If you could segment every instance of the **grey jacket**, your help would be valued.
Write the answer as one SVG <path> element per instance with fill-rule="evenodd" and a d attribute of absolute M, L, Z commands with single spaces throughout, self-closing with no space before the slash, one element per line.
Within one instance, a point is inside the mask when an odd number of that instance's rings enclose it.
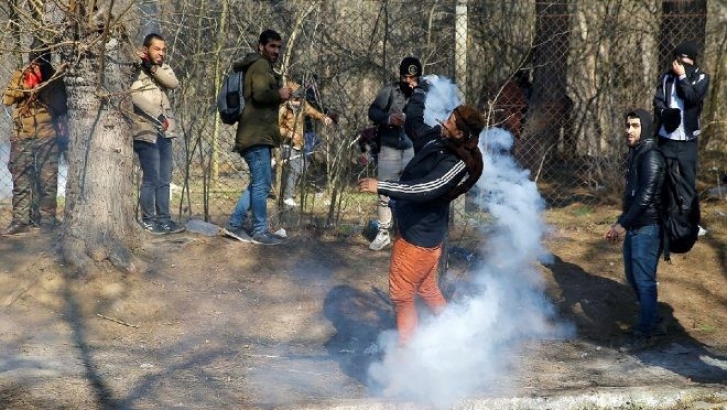
<path fill-rule="evenodd" d="M 381 141 L 380 145 L 402 150 L 412 148 L 412 142 L 405 133 L 403 127 L 396 127 L 389 125 L 389 118 L 392 113 L 402 113 L 408 101 L 408 99 L 401 90 L 398 82 L 385 85 L 379 92 L 377 96 L 370 106 L 368 112 L 368 116 L 378 127 L 379 137 Z"/>

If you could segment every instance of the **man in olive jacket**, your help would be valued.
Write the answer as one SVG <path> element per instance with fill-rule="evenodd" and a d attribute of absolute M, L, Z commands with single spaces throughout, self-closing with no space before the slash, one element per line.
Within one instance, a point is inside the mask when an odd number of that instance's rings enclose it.
<path fill-rule="evenodd" d="M 250 171 L 250 183 L 241 195 L 226 227 L 227 231 L 243 241 L 266 245 L 280 245 L 280 239 L 269 233 L 267 215 L 267 199 L 272 186 L 271 149 L 280 145 L 281 137 L 278 125 L 278 115 L 280 104 L 288 100 L 291 94 L 290 88 L 282 86 L 282 79 L 273 69 L 273 64 L 277 61 L 282 45 L 282 39 L 279 33 L 272 30 L 265 30 L 259 36 L 258 52 L 248 54 L 240 61 L 233 65 L 234 71 L 244 71 L 244 81 L 243 85 L 245 104 L 238 126 L 234 150 L 244 158 Z M 252 229 L 249 236 L 243 227 L 249 211 L 253 212 Z"/>
<path fill-rule="evenodd" d="M 9 226 L 0 232 L 0 236 L 11 236 L 29 233 L 31 227 L 41 227 L 44 233 L 49 233 L 57 223 L 56 216 L 59 149 L 56 139 L 67 135 L 67 96 L 63 78 L 52 68 L 50 52 L 39 52 L 33 44 L 34 50 L 30 53 L 28 65 L 15 71 L 3 95 L 3 103 L 7 106 L 14 106 L 12 114 L 11 146 L 8 167 L 11 173 L 13 182 L 12 203 L 12 220 Z"/>

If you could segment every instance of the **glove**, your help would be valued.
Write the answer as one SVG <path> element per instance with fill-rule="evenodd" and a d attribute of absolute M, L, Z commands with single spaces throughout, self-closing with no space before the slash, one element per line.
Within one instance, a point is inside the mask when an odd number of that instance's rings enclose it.
<path fill-rule="evenodd" d="M 339 115 L 338 113 L 334 111 L 330 111 L 327 115 L 331 120 L 334 124 L 337 124 L 339 120 Z"/>
<path fill-rule="evenodd" d="M 145 71 L 150 72 L 153 65 L 153 63 L 147 58 L 141 58 L 140 67 L 145 70 Z"/>
<path fill-rule="evenodd" d="M 421 79 L 421 80 L 417 85 L 414 90 L 414 93 L 428 93 L 430 84 L 425 79 Z"/>
<path fill-rule="evenodd" d="M 666 108 L 661 111 L 661 121 L 667 133 L 671 133 L 677 129 L 681 123 L 681 113 L 680 109 L 676 108 Z"/>
<path fill-rule="evenodd" d="M 157 118 L 161 127 L 162 132 L 166 132 L 169 127 L 169 121 L 165 115 L 164 114 L 160 114 Z"/>

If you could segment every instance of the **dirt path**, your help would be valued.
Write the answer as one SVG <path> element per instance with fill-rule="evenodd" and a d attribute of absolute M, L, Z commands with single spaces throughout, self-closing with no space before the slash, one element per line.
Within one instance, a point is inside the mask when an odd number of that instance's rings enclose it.
<path fill-rule="evenodd" d="M 303 404 L 324 407 L 347 402 L 373 400 L 382 393 L 372 386 L 365 369 L 380 356 L 373 348 L 380 332 L 394 326 L 387 295 L 388 253 L 369 253 L 362 238 L 321 238 L 299 234 L 289 239 L 285 247 L 267 248 L 237 243 L 230 240 L 184 234 L 173 238 L 149 239 L 141 252 L 153 258 L 150 272 L 125 276 L 114 272 L 89 280 L 67 280 L 51 247 L 51 238 L 0 239 L 0 345 L 0 408 L 24 409 L 302 408 Z M 547 292 L 561 316 L 574 323 L 578 335 L 572 340 L 534 341 L 523 346 L 510 371 L 478 397 L 541 397 L 577 392 L 640 388 L 671 391 L 701 388 L 706 392 L 724 389 L 727 379 L 727 350 L 724 276 L 717 233 L 687 257 L 663 268 L 660 297 L 670 319 L 670 331 L 655 348 L 631 356 L 617 350 L 628 320 L 635 312 L 629 291 L 620 278 L 619 251 L 597 241 L 604 215 L 595 216 L 592 224 L 571 225 L 559 215 L 560 221 L 547 243 L 555 259 L 542 267 Z"/>

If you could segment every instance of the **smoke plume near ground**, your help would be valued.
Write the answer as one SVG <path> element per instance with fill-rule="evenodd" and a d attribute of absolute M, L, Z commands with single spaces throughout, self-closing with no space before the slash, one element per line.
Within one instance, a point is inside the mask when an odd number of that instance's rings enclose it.
<path fill-rule="evenodd" d="M 541 214 L 544 204 L 534 182 L 529 180 L 529 172 L 520 168 L 510 155 L 513 141 L 511 133 L 493 127 L 480 134 L 480 147 L 483 153 L 484 172 L 477 184 L 475 200 L 478 206 L 492 216 L 491 226 L 483 227 L 484 245 L 478 251 L 484 258 L 469 274 L 469 278 L 457 294 L 464 295 L 451 301 L 444 313 L 436 318 L 424 316 L 417 333 L 406 348 L 397 347 L 395 334 L 388 332 L 379 339 L 385 353 L 382 361 L 374 363 L 369 370 L 373 386 L 389 397 L 425 403 L 436 408 L 449 408 L 459 400 L 476 395 L 492 394 L 519 387 L 502 385 L 502 380 L 513 380 L 506 374 L 516 368 L 520 346 L 525 342 L 569 337 L 573 332 L 569 325 L 558 322 L 552 304 L 544 296 L 541 275 L 535 264 L 549 257 L 541 242 L 546 228 Z M 455 85 L 445 78 L 429 78 L 430 86 L 426 101 L 425 123 L 436 126 L 438 120 L 444 120 L 459 103 Z"/>

